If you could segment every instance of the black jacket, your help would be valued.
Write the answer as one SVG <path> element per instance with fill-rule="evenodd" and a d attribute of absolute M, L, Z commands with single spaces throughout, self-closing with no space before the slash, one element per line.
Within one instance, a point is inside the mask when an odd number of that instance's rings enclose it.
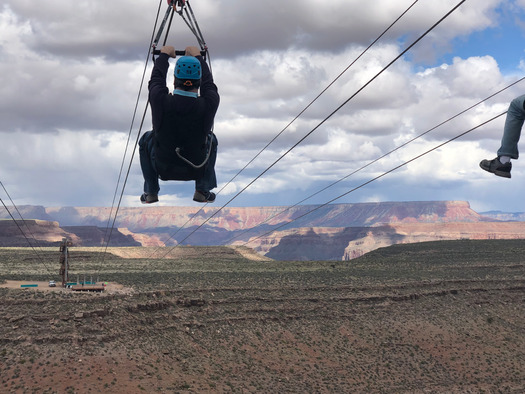
<path fill-rule="evenodd" d="M 167 54 L 161 53 L 155 63 L 148 86 L 149 92 L 149 99 L 152 111 L 153 129 L 155 131 L 159 130 L 163 125 L 165 111 L 175 111 L 177 115 L 183 117 L 189 113 L 195 107 L 195 100 L 194 98 L 170 94 L 166 84 L 166 78 L 169 65 L 168 61 L 169 57 Z M 214 83 L 212 75 L 207 64 L 201 56 L 197 56 L 202 68 L 202 75 L 200 91 L 200 95 L 197 99 L 205 102 L 205 122 L 211 131 L 215 114 L 219 105 L 220 100 L 217 87 Z"/>
<path fill-rule="evenodd" d="M 179 153 L 194 164 L 200 164 L 206 156 L 206 138 L 213 126 L 214 119 L 220 100 L 217 87 L 214 83 L 210 70 L 201 56 L 196 57 L 201 62 L 202 74 L 200 94 L 197 98 L 171 94 L 166 86 L 166 80 L 169 55 L 161 53 L 155 63 L 149 83 L 149 98 L 152 114 L 154 139 L 155 143 L 155 160 L 158 173 L 162 179 L 184 180 L 195 179 L 201 176 L 203 170 L 196 170 L 183 163 L 174 150 L 179 148 Z"/>

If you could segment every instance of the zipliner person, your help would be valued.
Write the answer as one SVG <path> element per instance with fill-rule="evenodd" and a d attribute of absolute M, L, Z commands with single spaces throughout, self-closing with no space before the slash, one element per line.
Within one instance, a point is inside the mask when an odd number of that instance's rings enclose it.
<path fill-rule="evenodd" d="M 220 98 L 211 73 L 198 48 L 194 47 L 186 47 L 186 55 L 178 59 L 175 68 L 174 94 L 170 94 L 166 84 L 166 78 L 169 65 L 169 58 L 176 58 L 175 49 L 171 46 L 163 46 L 155 63 L 148 86 L 152 116 L 153 130 L 145 133 L 139 141 L 140 162 L 144 180 L 144 192 L 139 199 L 143 204 L 158 203 L 159 177 L 164 180 L 195 180 L 195 192 L 192 200 L 203 203 L 215 201 L 215 195 L 211 190 L 217 186 L 216 175 L 214 169 L 218 145 L 216 136 L 212 133 L 214 118 L 219 105 Z M 200 162 L 208 151 L 209 155 L 205 165 L 201 166 Z M 198 159 L 190 160 L 193 166 L 186 164 L 187 160 L 181 156 Z"/>
<path fill-rule="evenodd" d="M 507 113 L 505 122 L 501 145 L 497 152 L 497 158 L 490 160 L 485 159 L 480 162 L 481 168 L 498 176 L 511 178 L 511 172 L 512 166 L 511 159 L 518 159 L 519 155 L 518 148 L 518 144 L 525 119 L 525 94 L 512 100 Z"/>

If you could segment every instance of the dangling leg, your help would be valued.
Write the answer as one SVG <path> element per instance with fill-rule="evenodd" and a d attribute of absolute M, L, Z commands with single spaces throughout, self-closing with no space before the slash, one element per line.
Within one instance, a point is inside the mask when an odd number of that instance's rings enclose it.
<path fill-rule="evenodd" d="M 518 148 L 518 144 L 525 119 L 525 110 L 524 106 L 525 102 L 525 94 L 512 100 L 507 113 L 504 129 L 501 146 L 497 152 L 498 156 L 507 156 L 513 159 L 518 159 L 519 155 Z"/>
<path fill-rule="evenodd" d="M 217 183 L 216 174 L 214 169 L 216 160 L 218 142 L 216 136 L 212 133 L 211 150 L 210 157 L 209 157 L 203 177 L 195 181 L 195 185 L 196 189 L 193 199 L 195 201 L 204 203 L 209 202 L 213 202 L 215 199 L 215 193 L 211 192 L 213 188 L 217 187 Z"/>
<path fill-rule="evenodd" d="M 143 135 L 139 141 L 139 148 L 140 162 L 144 180 L 144 193 L 140 198 L 142 203 L 146 204 L 158 202 L 158 193 L 160 189 L 159 184 L 157 170 L 156 172 L 154 161 L 154 155 L 153 132 L 149 131 Z"/>
<path fill-rule="evenodd" d="M 480 167 L 485 170 L 499 176 L 510 178 L 512 165 L 509 159 L 518 159 L 519 155 L 518 144 L 525 119 L 525 94 L 512 100 L 509 106 L 507 114 L 502 138 L 501 145 L 497 152 L 498 157 L 492 160 L 481 160 Z"/>

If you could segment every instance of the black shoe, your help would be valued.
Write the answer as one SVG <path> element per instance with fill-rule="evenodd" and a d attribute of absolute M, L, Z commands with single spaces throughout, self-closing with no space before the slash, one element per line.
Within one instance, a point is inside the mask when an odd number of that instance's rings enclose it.
<path fill-rule="evenodd" d="M 142 204 L 149 204 L 158 202 L 158 196 L 156 195 L 144 193 L 140 196 L 140 200 Z"/>
<path fill-rule="evenodd" d="M 194 201 L 202 203 L 208 203 L 214 202 L 216 197 L 215 193 L 211 192 L 207 192 L 195 191 L 193 198 Z"/>
<path fill-rule="evenodd" d="M 480 162 L 480 167 L 484 170 L 493 173 L 498 176 L 502 177 L 511 178 L 511 170 L 512 166 L 511 162 L 503 164 L 500 162 L 499 157 L 492 160 L 487 160 L 485 159 Z"/>

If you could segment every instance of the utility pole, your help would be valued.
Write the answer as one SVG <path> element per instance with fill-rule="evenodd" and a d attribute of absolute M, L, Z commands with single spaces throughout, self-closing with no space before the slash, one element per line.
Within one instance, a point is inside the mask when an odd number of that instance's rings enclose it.
<path fill-rule="evenodd" d="M 67 239 L 68 238 L 63 238 L 60 247 L 60 263 L 61 265 L 59 273 L 62 278 L 62 287 L 66 287 L 66 285 L 69 280 L 69 253 L 68 246 L 72 246 L 72 242 Z"/>

